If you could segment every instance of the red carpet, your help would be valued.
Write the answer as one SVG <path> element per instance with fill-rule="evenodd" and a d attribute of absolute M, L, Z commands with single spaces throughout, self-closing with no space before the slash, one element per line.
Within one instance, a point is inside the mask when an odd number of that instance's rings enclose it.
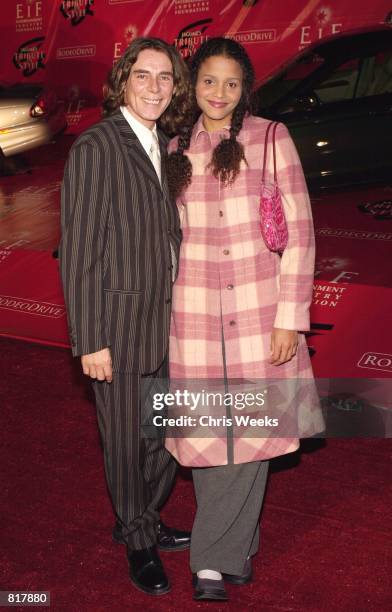
<path fill-rule="evenodd" d="M 89 402 L 89 388 L 67 351 L 0 339 L 2 381 L 1 418 L 3 441 L 0 453 L 3 478 L 0 503 L 2 520 L 0 590 L 46 590 L 51 592 L 51 609 L 63 612 L 145 610 L 171 611 L 208 609 L 223 610 L 255 609 L 266 611 L 295 611 L 384 612 L 391 609 L 390 590 L 391 547 L 389 518 L 392 501 L 390 482 L 391 440 L 375 439 L 318 441 L 298 454 L 274 461 L 263 512 L 261 549 L 255 560 L 255 580 L 251 585 L 240 587 L 229 586 L 230 601 L 229 605 L 193 604 L 187 552 L 161 555 L 174 586 L 170 594 L 154 599 L 135 590 L 127 578 L 127 564 L 123 548 L 111 542 L 112 512 L 105 488 L 102 459 L 93 406 Z M 194 510 L 192 484 L 187 473 L 177 479 L 176 487 L 163 512 L 163 518 L 171 525 L 191 527 Z"/>

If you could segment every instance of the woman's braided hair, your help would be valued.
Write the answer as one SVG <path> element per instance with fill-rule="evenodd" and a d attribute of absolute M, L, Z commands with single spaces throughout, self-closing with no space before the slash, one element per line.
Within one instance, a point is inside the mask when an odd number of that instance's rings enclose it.
<path fill-rule="evenodd" d="M 178 197 L 191 182 L 192 174 L 192 165 L 189 159 L 184 153 L 189 147 L 194 124 L 200 112 L 196 104 L 195 89 L 199 70 L 203 62 L 207 59 L 214 56 L 223 56 L 236 61 L 241 67 L 243 75 L 242 84 L 242 95 L 232 115 L 229 138 L 223 140 L 214 148 L 209 166 L 212 170 L 213 176 L 220 179 L 224 185 L 231 185 L 239 174 L 241 159 L 246 161 L 242 144 L 237 141 L 237 137 L 241 129 L 245 115 L 251 112 L 251 99 L 254 80 L 254 72 L 252 64 L 244 48 L 232 39 L 217 37 L 205 41 L 192 58 L 190 65 L 190 73 L 193 102 L 192 112 L 188 116 L 179 131 L 177 150 L 171 153 L 167 159 L 167 174 L 170 191 L 173 197 Z"/>

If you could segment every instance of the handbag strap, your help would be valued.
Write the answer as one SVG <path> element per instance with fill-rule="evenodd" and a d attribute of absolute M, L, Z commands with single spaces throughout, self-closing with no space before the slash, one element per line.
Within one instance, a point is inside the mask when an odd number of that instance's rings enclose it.
<path fill-rule="evenodd" d="M 268 144 L 270 129 L 273 128 L 272 131 L 273 158 L 274 168 L 274 182 L 277 183 L 277 178 L 276 155 L 275 138 L 278 122 L 271 121 L 268 126 L 266 132 L 265 136 L 264 149 L 263 161 L 262 178 L 263 183 L 265 180 L 267 153 Z"/>

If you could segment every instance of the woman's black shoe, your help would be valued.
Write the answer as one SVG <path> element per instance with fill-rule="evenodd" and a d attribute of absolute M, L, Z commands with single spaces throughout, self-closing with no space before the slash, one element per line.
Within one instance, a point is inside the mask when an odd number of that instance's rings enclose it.
<path fill-rule="evenodd" d="M 246 560 L 243 572 L 239 575 L 233 574 L 222 573 L 223 580 L 226 582 L 237 585 L 242 585 L 250 583 L 252 579 L 252 564 L 250 558 Z"/>
<path fill-rule="evenodd" d="M 192 581 L 195 587 L 194 592 L 193 599 L 196 600 L 224 601 L 227 601 L 228 599 L 223 580 L 216 580 L 204 578 L 200 578 L 194 575 Z"/>

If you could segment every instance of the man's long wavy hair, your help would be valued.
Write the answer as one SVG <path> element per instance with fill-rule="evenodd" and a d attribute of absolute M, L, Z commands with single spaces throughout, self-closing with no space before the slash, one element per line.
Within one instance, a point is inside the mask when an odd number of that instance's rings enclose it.
<path fill-rule="evenodd" d="M 242 127 L 244 117 L 252 111 L 252 91 L 254 83 L 254 71 L 251 61 L 244 48 L 234 40 L 220 37 L 210 39 L 203 43 L 193 57 L 190 66 L 192 109 L 185 119 L 179 130 L 178 144 L 177 149 L 168 156 L 166 163 L 169 188 L 172 196 L 176 198 L 189 186 L 192 176 L 192 165 L 190 159 L 183 153 L 189 148 L 194 124 L 200 114 L 196 101 L 195 90 L 199 70 L 204 61 L 213 56 L 222 56 L 237 61 L 242 70 L 242 95 L 232 115 L 229 138 L 223 140 L 214 148 L 209 166 L 212 170 L 213 176 L 220 179 L 224 185 L 231 185 L 235 180 L 240 170 L 241 161 L 246 160 L 242 144 L 237 141 L 237 137 Z"/>
<path fill-rule="evenodd" d="M 146 38 L 136 38 L 127 48 L 122 56 L 112 69 L 104 86 L 103 112 L 105 117 L 113 114 L 124 102 L 125 87 L 133 65 L 137 60 L 139 53 L 146 49 L 152 49 L 164 53 L 170 59 L 173 69 L 174 88 L 172 101 L 160 118 L 159 123 L 163 130 L 171 135 L 177 133 L 177 127 L 184 121 L 184 117 L 189 113 L 190 103 L 188 69 L 177 50 L 164 41 L 158 38 Z"/>

